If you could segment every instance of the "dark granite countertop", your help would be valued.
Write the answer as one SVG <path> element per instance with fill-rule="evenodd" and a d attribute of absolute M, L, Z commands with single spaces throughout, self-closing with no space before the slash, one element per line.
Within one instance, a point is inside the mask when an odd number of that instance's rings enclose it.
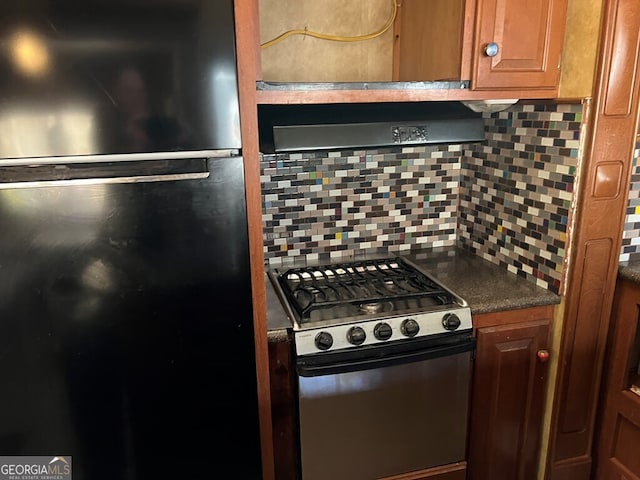
<path fill-rule="evenodd" d="M 288 334 L 288 330 L 292 329 L 292 323 L 282 305 L 268 275 L 265 274 L 267 314 L 267 328 L 269 337 L 269 341 L 279 341 L 286 340 Z"/>
<path fill-rule="evenodd" d="M 477 314 L 531 307 L 556 304 L 560 303 L 560 296 L 512 273 L 501 267 L 465 250 L 454 248 L 445 248 L 409 254 L 405 256 L 427 273 L 432 275 L 441 283 L 467 301 L 471 308 L 472 314 Z"/>
<path fill-rule="evenodd" d="M 627 280 L 640 284 L 640 261 L 635 261 L 631 262 L 623 262 L 619 264 L 618 276 L 619 278 Z"/>
<path fill-rule="evenodd" d="M 489 313 L 500 311 L 561 303 L 559 296 L 465 250 L 453 247 L 448 247 L 401 254 L 468 302 L 473 314 Z M 270 280 L 266 275 L 267 291 L 267 322 L 270 341 L 276 341 L 286 335 L 292 325 L 273 288 Z M 640 282 L 640 264 L 636 276 Z"/>

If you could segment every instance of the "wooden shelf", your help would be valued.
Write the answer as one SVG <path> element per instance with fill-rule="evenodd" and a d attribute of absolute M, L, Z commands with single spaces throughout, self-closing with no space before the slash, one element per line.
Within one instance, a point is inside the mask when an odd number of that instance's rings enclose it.
<path fill-rule="evenodd" d="M 258 104 L 301 104 L 352 103 L 432 101 L 456 101 L 521 98 L 554 99 L 557 95 L 557 89 L 542 90 L 538 91 L 524 90 L 477 91 L 466 88 L 453 89 L 431 88 L 422 89 L 418 88 L 361 89 L 350 89 L 346 88 L 334 89 L 292 89 L 283 90 L 265 90 L 257 89 L 256 95 Z"/>

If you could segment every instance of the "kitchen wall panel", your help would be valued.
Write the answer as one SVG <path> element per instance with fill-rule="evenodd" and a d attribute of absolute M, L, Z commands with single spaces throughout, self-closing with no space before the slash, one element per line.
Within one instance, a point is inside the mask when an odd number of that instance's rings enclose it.
<path fill-rule="evenodd" d="M 566 29 L 563 50 L 561 76 L 558 97 L 563 98 L 578 98 L 589 97 L 593 95 L 593 89 L 598 49 L 598 43 L 601 27 L 603 0 L 569 0 L 568 5 Z"/>
<path fill-rule="evenodd" d="M 262 49 L 262 64 L 263 80 L 271 81 L 320 82 L 353 81 L 390 81 L 392 76 L 393 50 L 393 28 L 381 36 L 367 41 L 349 42 L 328 41 L 305 36 L 293 36 L 270 47 Z M 384 26 L 393 12 L 393 3 L 389 0 L 357 0 L 346 2 L 342 0 L 325 0 L 321 2 L 313 0 L 259 0 L 260 38 L 263 44 L 288 30 L 300 29 L 341 36 L 353 36 L 373 33 Z"/>

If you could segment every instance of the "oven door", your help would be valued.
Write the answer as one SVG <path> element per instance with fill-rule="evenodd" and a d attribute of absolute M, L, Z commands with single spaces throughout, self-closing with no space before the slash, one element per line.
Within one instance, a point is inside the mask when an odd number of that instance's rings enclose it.
<path fill-rule="evenodd" d="M 470 380 L 475 342 L 469 331 L 440 337 L 388 343 L 383 346 L 365 347 L 343 352 L 317 354 L 297 358 L 299 395 L 301 464 L 303 480 L 371 480 L 466 460 L 466 445 Z"/>

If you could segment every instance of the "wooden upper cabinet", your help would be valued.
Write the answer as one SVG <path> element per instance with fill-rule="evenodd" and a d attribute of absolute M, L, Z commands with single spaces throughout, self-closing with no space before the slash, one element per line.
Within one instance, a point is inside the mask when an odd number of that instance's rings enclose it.
<path fill-rule="evenodd" d="M 567 0 L 478 0 L 476 8 L 476 29 L 473 53 L 472 88 L 496 90 L 517 88 L 558 90 L 560 75 L 561 55 L 564 39 L 567 5 Z"/>
<path fill-rule="evenodd" d="M 343 2 L 339 0 L 248 0 L 259 10 L 259 38 L 263 44 L 292 28 L 350 36 L 372 31 L 394 18 L 393 28 L 378 37 L 362 42 L 327 41 L 296 35 L 267 48 L 260 49 L 259 55 L 262 68 L 257 79 L 266 82 L 259 85 L 258 103 L 313 103 L 397 101 L 462 100 L 556 98 L 559 89 L 561 52 L 563 47 L 568 0 L 396 0 L 397 11 L 392 0 L 370 0 L 366 2 Z M 409 86 L 390 83 L 374 89 L 361 87 L 363 82 L 426 82 Z M 485 47 L 492 42 L 498 45 L 497 55 L 487 56 Z M 433 81 L 452 82 L 450 87 L 426 85 Z M 341 85 L 339 90 L 333 85 L 338 82 L 352 83 L 352 87 Z M 310 87 L 310 83 L 324 84 Z"/>

